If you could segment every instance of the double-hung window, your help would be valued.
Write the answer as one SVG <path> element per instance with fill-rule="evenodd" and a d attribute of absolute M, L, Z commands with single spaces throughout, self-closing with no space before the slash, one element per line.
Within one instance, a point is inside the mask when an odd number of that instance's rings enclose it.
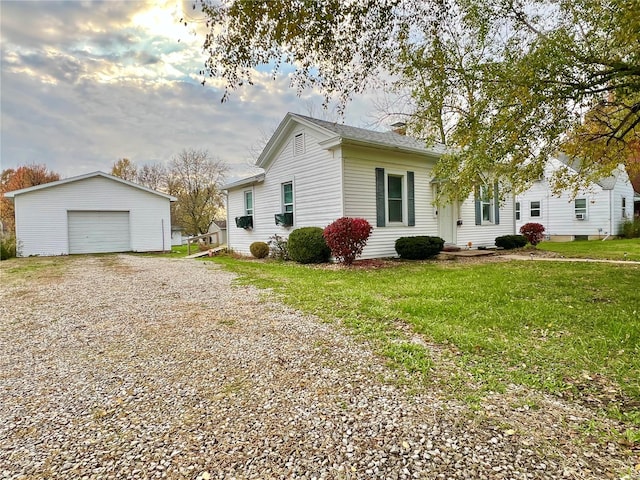
<path fill-rule="evenodd" d="M 294 209 L 294 205 L 293 186 L 292 182 L 282 183 L 282 204 L 284 213 L 293 213 Z"/>
<path fill-rule="evenodd" d="M 387 172 L 384 168 L 377 167 L 375 173 L 376 227 L 383 227 L 390 225 L 398 226 L 399 223 L 408 226 L 415 226 L 416 222 L 415 205 L 415 185 L 416 181 L 415 172 L 411 171 L 401 172 Z"/>
<path fill-rule="evenodd" d="M 584 198 L 576 198 L 574 202 L 574 210 L 575 218 L 579 220 L 585 220 L 587 216 L 587 200 Z"/>
<path fill-rule="evenodd" d="M 541 202 L 539 201 L 531 201 L 530 204 L 530 217 L 541 217 Z"/>
<path fill-rule="evenodd" d="M 244 192 L 244 198 L 245 216 L 249 216 L 253 215 L 254 208 L 253 207 L 253 191 L 249 190 Z"/>
<path fill-rule="evenodd" d="M 515 218 L 518 222 L 521 218 L 521 211 L 520 202 L 516 202 L 515 205 Z"/>
<path fill-rule="evenodd" d="M 388 222 L 403 222 L 403 177 L 398 175 L 387 175 L 387 193 L 388 215 Z"/>
<path fill-rule="evenodd" d="M 622 219 L 626 219 L 627 217 L 627 210 L 626 197 L 622 197 L 621 200 L 621 205 L 622 211 L 621 209 Z"/>
<path fill-rule="evenodd" d="M 480 185 L 480 197 L 482 220 L 483 223 L 492 223 L 492 212 L 493 210 L 491 193 L 488 185 Z"/>

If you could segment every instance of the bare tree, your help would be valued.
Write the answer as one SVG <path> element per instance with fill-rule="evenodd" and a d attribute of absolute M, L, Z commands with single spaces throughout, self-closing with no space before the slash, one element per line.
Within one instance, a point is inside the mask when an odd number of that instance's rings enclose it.
<path fill-rule="evenodd" d="M 159 191 L 163 191 L 167 189 L 167 180 L 168 172 L 166 167 L 161 164 L 148 164 L 143 166 L 138 170 L 137 177 L 137 183 L 151 189 Z"/>
<path fill-rule="evenodd" d="M 220 159 L 213 158 L 207 150 L 185 149 L 172 159 L 169 170 L 167 190 L 169 194 L 176 196 L 178 200 L 173 206 L 173 221 L 182 227 L 188 235 L 207 233 L 210 224 L 223 212 L 224 200 L 221 186 L 228 169 L 228 165 Z"/>

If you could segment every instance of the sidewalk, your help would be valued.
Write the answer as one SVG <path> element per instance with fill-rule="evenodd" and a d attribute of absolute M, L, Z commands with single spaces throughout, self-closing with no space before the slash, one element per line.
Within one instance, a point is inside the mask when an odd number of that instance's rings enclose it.
<path fill-rule="evenodd" d="M 540 261 L 565 262 L 577 262 L 600 263 L 624 264 L 629 265 L 640 265 L 640 261 L 622 260 L 594 259 L 576 258 L 554 257 L 545 257 L 533 255 L 534 254 L 528 255 L 507 254 L 500 256 L 512 260 L 531 261 L 529 260 Z"/>

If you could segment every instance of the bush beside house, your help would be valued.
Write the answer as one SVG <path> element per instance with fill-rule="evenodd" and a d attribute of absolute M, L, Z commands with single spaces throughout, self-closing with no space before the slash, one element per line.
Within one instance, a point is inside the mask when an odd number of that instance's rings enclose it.
<path fill-rule="evenodd" d="M 329 225 L 324 230 L 323 235 L 326 242 L 330 249 L 333 256 L 337 261 L 346 265 L 351 265 L 357 256 L 361 255 L 369 237 L 373 231 L 373 227 L 366 219 L 360 218 L 341 217 Z"/>
<path fill-rule="evenodd" d="M 543 240 L 545 228 L 542 224 L 538 223 L 531 222 L 527 223 L 520 228 L 520 232 L 527 240 L 531 245 L 535 246 Z"/>
<path fill-rule="evenodd" d="M 433 236 L 414 236 L 412 237 L 402 237 L 397 239 L 395 243 L 395 249 L 401 258 L 412 260 L 420 260 L 434 257 L 444 248 L 444 241 L 442 238 Z"/>
<path fill-rule="evenodd" d="M 507 250 L 525 247 L 527 243 L 527 238 L 522 235 L 506 235 L 495 238 L 495 245 L 500 248 Z"/>
<path fill-rule="evenodd" d="M 319 227 L 303 227 L 292 231 L 288 238 L 288 245 L 289 255 L 291 259 L 299 263 L 305 264 L 312 263 L 323 263 L 328 261 L 330 256 L 331 252 L 323 236 L 323 229 Z"/>
<path fill-rule="evenodd" d="M 266 258 L 269 254 L 269 246 L 264 242 L 259 241 L 253 242 L 250 246 L 250 251 L 253 256 L 259 259 Z"/>

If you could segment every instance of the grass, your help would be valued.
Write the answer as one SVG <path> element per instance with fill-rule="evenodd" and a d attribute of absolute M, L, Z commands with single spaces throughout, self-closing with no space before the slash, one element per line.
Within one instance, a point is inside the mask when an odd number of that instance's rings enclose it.
<path fill-rule="evenodd" d="M 599 240 L 564 242 L 542 242 L 536 247 L 541 250 L 558 253 L 566 257 L 617 260 L 627 260 L 640 261 L 640 239 L 618 239 L 603 241 Z"/>
<path fill-rule="evenodd" d="M 424 375 L 444 378 L 451 388 L 468 392 L 469 374 L 482 391 L 501 391 L 511 383 L 526 385 L 542 391 L 584 400 L 594 397 L 616 408 L 621 418 L 640 411 L 640 314 L 640 267 L 632 265 L 538 262 L 488 262 L 479 264 L 399 263 L 394 267 L 377 269 L 329 269 L 278 262 L 258 262 L 222 257 L 214 260 L 240 275 L 240 281 L 275 290 L 287 304 L 327 320 L 339 320 L 356 334 L 366 338 L 378 352 L 395 364 Z M 427 348 L 410 341 L 406 326 L 430 342 L 438 344 L 460 368 L 455 372 L 437 372 L 443 366 L 436 362 Z"/>
<path fill-rule="evenodd" d="M 171 247 L 171 252 L 160 252 L 142 253 L 139 255 L 150 256 L 161 256 L 167 258 L 182 258 L 188 256 L 187 249 L 187 245 L 175 245 Z M 198 245 L 191 245 L 191 254 L 198 252 Z"/>
<path fill-rule="evenodd" d="M 72 260 L 72 257 L 38 257 L 16 258 L 5 260 L 0 263 L 0 279 L 3 284 L 13 284 L 19 282 L 24 282 L 40 280 L 53 280 L 62 276 Z"/>

